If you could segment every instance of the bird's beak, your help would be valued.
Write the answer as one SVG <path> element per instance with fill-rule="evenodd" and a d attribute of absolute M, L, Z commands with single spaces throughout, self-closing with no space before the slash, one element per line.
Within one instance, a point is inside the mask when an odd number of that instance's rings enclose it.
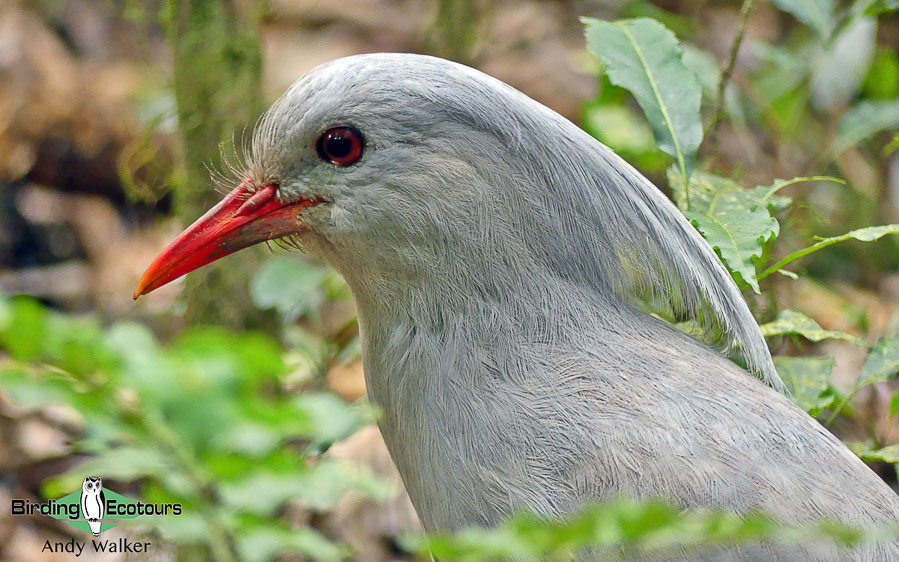
<path fill-rule="evenodd" d="M 281 202 L 275 197 L 276 185 L 268 185 L 255 191 L 248 182 L 244 182 L 183 232 L 162 251 L 144 273 L 133 296 L 136 299 L 198 268 L 251 245 L 301 232 L 306 228 L 301 218 L 303 209 L 321 202 L 315 199 L 301 199 L 297 202 Z"/>

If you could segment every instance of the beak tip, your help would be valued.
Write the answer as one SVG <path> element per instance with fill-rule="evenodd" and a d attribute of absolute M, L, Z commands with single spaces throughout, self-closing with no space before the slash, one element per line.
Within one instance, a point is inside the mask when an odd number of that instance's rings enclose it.
<path fill-rule="evenodd" d="M 134 301 L 135 300 L 149 292 L 150 283 L 148 283 L 145 275 L 139 282 L 137 287 L 134 292 L 132 297 Z"/>

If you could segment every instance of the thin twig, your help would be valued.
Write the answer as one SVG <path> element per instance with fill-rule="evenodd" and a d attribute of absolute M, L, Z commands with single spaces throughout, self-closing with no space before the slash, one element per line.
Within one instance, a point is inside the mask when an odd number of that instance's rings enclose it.
<path fill-rule="evenodd" d="M 715 106 L 706 136 L 712 149 L 712 153 L 717 152 L 717 126 L 722 117 L 724 109 L 726 88 L 732 78 L 738 54 L 747 30 L 749 17 L 755 0 L 744 0 L 741 7 L 740 16 L 737 32 L 731 46 L 727 63 L 721 75 L 718 86 Z"/>

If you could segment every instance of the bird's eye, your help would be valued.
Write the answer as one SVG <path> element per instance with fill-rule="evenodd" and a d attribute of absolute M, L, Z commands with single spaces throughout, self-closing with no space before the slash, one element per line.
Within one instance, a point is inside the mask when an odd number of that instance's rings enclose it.
<path fill-rule="evenodd" d="M 341 125 L 330 127 L 319 136 L 316 146 L 319 156 L 324 160 L 338 166 L 347 166 L 356 162 L 362 155 L 364 144 L 364 140 L 360 131 L 350 126 Z"/>

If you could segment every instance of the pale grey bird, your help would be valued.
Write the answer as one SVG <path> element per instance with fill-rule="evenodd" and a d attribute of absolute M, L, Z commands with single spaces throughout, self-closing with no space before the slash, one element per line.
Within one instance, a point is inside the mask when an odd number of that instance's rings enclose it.
<path fill-rule="evenodd" d="M 499 81 L 470 68 L 435 58 L 404 53 L 347 57 L 322 65 L 301 78 L 269 110 L 255 130 L 245 179 L 219 204 L 174 241 L 146 271 L 135 297 L 222 256 L 261 241 L 287 236 L 340 271 L 355 296 L 369 399 L 384 411 L 379 427 L 425 529 L 445 532 L 472 525 L 494 526 L 517 508 L 555 517 L 619 494 L 667 498 L 687 508 L 707 507 L 768 513 L 791 525 L 830 517 L 848 524 L 870 526 L 897 522 L 898 496 L 835 437 L 784 396 L 768 350 L 748 307 L 714 252 L 667 199 L 635 169 L 563 117 Z M 766 384 L 703 344 L 627 303 L 635 295 L 651 294 L 723 331 Z M 818 545 L 800 548 L 766 544 L 705 554 L 726 559 L 847 559 Z M 851 556 L 860 560 L 899 559 L 899 546 L 883 544 L 856 549 Z"/>

